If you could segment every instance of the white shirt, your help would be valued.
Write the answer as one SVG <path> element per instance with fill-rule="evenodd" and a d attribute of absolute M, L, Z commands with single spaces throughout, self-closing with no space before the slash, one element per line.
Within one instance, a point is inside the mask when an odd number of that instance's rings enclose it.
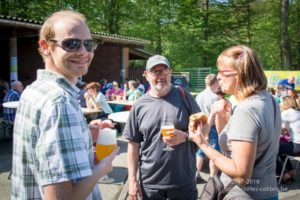
<path fill-rule="evenodd" d="M 300 144 L 300 111 L 292 108 L 289 108 L 289 109 L 282 111 L 281 115 L 282 119 L 282 124 L 284 128 L 288 128 L 290 130 L 291 140 L 292 141 L 295 143 Z"/>

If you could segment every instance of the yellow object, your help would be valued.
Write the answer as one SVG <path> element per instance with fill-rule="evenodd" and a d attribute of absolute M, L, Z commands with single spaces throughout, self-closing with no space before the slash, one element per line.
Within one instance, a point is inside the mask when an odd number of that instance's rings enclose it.
<path fill-rule="evenodd" d="M 117 144 L 105 145 L 100 144 L 96 144 L 96 154 L 97 158 L 99 161 L 111 154 L 115 148 L 116 148 Z"/>
<path fill-rule="evenodd" d="M 275 87 L 275 86 L 280 80 L 289 78 L 292 74 L 295 78 L 295 90 L 300 90 L 300 71 L 265 71 L 265 73 L 268 79 L 268 87 Z"/>
<path fill-rule="evenodd" d="M 169 132 L 169 134 L 166 132 L 173 131 L 174 131 L 174 126 L 170 125 L 165 125 L 167 126 L 162 126 L 161 129 L 162 135 L 165 137 L 173 137 L 174 135 L 175 134 L 170 134 Z"/>

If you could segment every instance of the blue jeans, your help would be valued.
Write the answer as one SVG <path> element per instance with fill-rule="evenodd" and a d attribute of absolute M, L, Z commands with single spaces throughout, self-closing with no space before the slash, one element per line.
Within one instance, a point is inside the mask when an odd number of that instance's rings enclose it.
<path fill-rule="evenodd" d="M 208 141 L 211 146 L 218 151 L 220 151 L 220 148 L 218 140 L 218 134 L 215 126 L 212 126 L 209 133 L 209 141 Z M 206 156 L 204 152 L 200 149 L 199 149 L 196 154 L 198 156 L 204 158 Z"/>

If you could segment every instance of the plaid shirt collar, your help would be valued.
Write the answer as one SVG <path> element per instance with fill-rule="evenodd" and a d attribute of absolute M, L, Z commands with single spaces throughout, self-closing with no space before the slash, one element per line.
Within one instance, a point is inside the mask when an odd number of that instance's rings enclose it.
<path fill-rule="evenodd" d="M 58 73 L 52 71 L 46 70 L 38 70 L 37 73 L 37 79 L 40 80 L 51 80 L 56 82 L 67 91 L 75 98 L 77 98 L 79 97 L 80 89 L 75 86 L 77 85 L 72 84 L 69 80 L 62 75 Z"/>

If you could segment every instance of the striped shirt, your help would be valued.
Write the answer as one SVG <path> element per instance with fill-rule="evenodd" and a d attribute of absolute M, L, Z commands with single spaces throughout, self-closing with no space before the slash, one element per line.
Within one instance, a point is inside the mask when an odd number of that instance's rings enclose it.
<path fill-rule="evenodd" d="M 65 78 L 58 74 L 45 70 L 38 70 L 38 76 L 36 81 L 26 88 L 22 94 L 16 116 L 14 129 L 12 182 L 11 199 L 44 199 L 43 186 L 68 181 L 75 183 L 88 176 L 92 175 L 93 161 L 94 159 L 91 136 L 79 104 L 77 100 L 79 89 Z M 87 199 L 101 199 L 101 195 L 97 184 Z"/>
<path fill-rule="evenodd" d="M 8 91 L 3 100 L 3 102 L 19 101 L 20 97 L 20 93 L 17 91 L 12 89 Z M 4 119 L 10 121 L 10 122 L 14 122 L 16 111 L 16 109 L 14 108 L 6 108 L 4 107 L 3 109 Z"/>

